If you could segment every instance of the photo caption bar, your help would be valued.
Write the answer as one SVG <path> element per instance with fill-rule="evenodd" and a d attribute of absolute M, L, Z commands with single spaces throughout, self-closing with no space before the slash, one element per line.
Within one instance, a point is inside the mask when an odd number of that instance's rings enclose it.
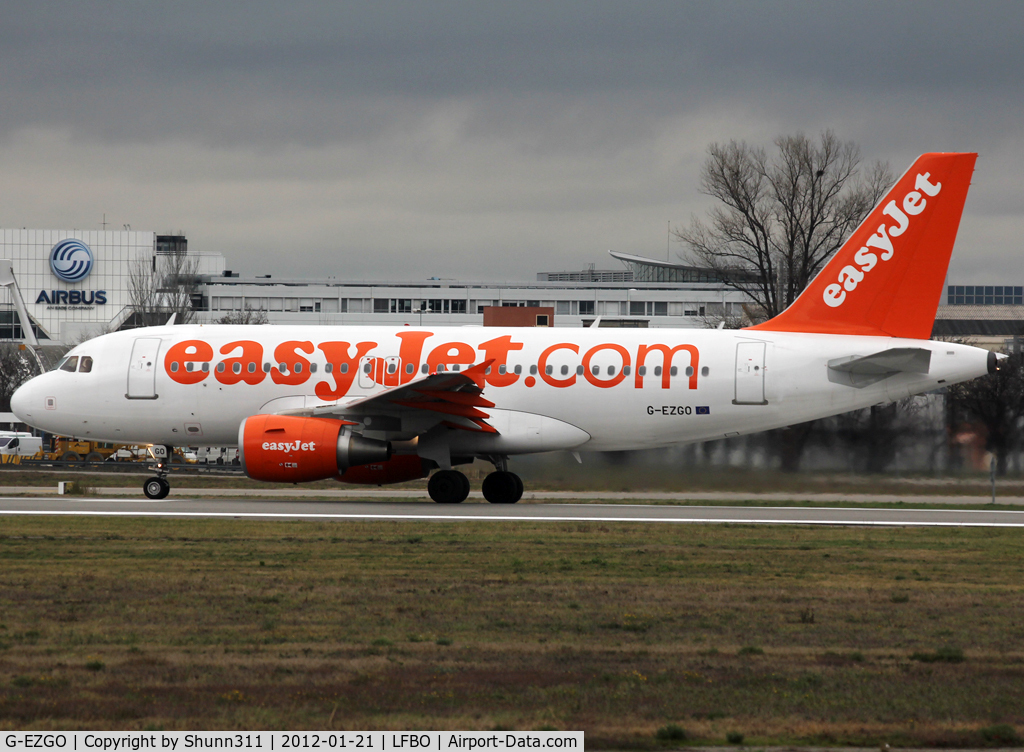
<path fill-rule="evenodd" d="M 179 752 L 183 750 L 257 750 L 261 752 L 283 752 L 289 750 L 413 750 L 420 752 L 533 749 L 584 750 L 584 731 L 444 731 L 390 732 L 372 731 L 234 732 L 152 732 L 148 731 L 102 732 L 55 732 L 10 732 L 3 734 L 4 749 L 85 752 L 139 752 L 143 750 L 162 750 L 168 752 Z"/>

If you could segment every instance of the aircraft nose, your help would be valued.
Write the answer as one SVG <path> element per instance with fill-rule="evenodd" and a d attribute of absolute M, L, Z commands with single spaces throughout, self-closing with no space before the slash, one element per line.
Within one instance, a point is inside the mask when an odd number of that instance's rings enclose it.
<path fill-rule="evenodd" d="M 30 421 L 33 405 L 32 395 L 36 390 L 33 379 L 19 387 L 11 397 L 10 403 L 12 411 L 21 423 L 29 423 Z"/>

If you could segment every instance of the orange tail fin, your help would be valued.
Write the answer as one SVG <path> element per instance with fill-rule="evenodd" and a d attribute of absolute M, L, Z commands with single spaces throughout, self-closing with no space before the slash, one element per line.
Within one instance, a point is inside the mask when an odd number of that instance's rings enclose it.
<path fill-rule="evenodd" d="M 764 323 L 749 328 L 756 330 L 887 336 L 918 339 L 929 339 L 977 155 L 973 153 L 933 153 L 921 155 L 787 310 Z"/>

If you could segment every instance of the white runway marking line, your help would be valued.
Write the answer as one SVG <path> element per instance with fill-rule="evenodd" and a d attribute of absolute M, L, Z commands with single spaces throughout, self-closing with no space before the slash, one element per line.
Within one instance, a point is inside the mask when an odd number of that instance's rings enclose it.
<path fill-rule="evenodd" d="M 175 501 L 174 499 L 123 498 L 71 497 L 0 497 L 0 502 L 31 501 L 35 501 L 61 503 L 71 502 L 78 503 L 115 503 L 119 504 L 132 503 L 142 503 L 163 504 Z"/>
<path fill-rule="evenodd" d="M 1024 514 L 1024 511 L 994 508 L 990 509 L 980 509 L 918 508 L 863 507 L 863 511 L 882 512 L 912 513 L 985 514 L 995 513 L 1010 514 Z M 633 504 L 625 505 L 596 503 L 586 505 L 586 507 L 641 508 L 656 508 L 661 509 L 670 508 L 711 509 L 715 508 L 732 509 L 742 509 L 747 507 L 740 505 L 735 506 L 725 505 L 702 506 L 692 505 L 681 505 L 675 506 L 659 504 Z M 855 510 L 855 507 L 812 507 L 778 506 L 772 507 L 766 506 L 756 508 L 774 511 L 786 510 L 791 511 L 825 511 L 848 512 Z M 545 507 L 556 507 L 560 506 L 577 507 L 577 504 L 550 504 Z"/>
<path fill-rule="evenodd" d="M 220 518 L 337 519 L 447 521 L 514 521 L 664 523 L 747 524 L 919 527 L 995 527 L 1024 528 L 1024 523 L 982 522 L 847 520 L 744 519 L 740 518 L 672 518 L 566 517 L 474 515 L 466 516 L 444 515 L 345 514 L 290 513 L 172 512 L 59 511 L 12 510 L 0 512 L 0 515 L 58 516 L 115 516 L 201 518 Z"/>

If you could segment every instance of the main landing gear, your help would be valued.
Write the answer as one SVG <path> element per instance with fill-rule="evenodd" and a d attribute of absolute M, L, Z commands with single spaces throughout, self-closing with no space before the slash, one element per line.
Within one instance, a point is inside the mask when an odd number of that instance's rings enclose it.
<path fill-rule="evenodd" d="M 440 470 L 430 477 L 428 484 L 428 492 L 431 498 L 438 503 L 461 503 L 467 498 L 470 491 L 470 482 L 464 474 L 455 470 Z"/>
<path fill-rule="evenodd" d="M 481 489 L 484 497 L 488 502 L 496 504 L 513 504 L 520 500 L 524 491 L 524 485 L 519 476 L 507 470 L 507 458 L 490 458 L 497 469 L 485 477 Z M 438 503 L 461 503 L 467 498 L 470 490 L 470 483 L 464 474 L 455 470 L 439 470 L 428 480 L 428 492 L 431 499 Z"/>
<path fill-rule="evenodd" d="M 484 479 L 481 490 L 486 500 L 491 503 L 500 504 L 513 504 L 520 500 L 524 491 L 524 485 L 519 476 L 506 470 L 496 470 Z"/>

